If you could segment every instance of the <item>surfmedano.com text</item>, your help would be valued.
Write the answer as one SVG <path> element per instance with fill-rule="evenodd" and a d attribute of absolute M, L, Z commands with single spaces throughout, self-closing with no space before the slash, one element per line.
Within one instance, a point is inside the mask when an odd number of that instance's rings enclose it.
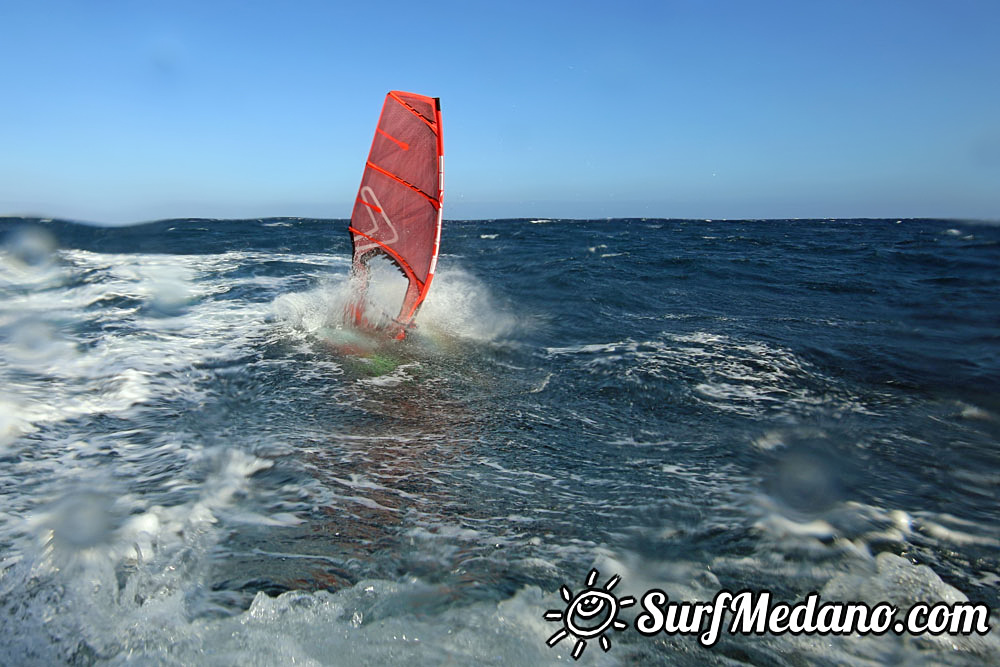
<path fill-rule="evenodd" d="M 967 602 L 945 603 L 919 603 L 912 606 L 901 618 L 897 618 L 898 608 L 886 602 L 871 605 L 861 602 L 821 602 L 819 593 L 809 593 L 803 601 L 792 604 L 781 602 L 772 603 L 771 591 L 754 592 L 747 590 L 736 593 L 721 589 L 710 602 L 671 601 L 665 592 L 652 588 L 639 599 L 642 609 L 635 621 L 636 630 L 647 637 L 658 634 L 698 636 L 699 643 L 709 648 L 719 641 L 726 617 L 730 618 L 727 633 L 748 635 L 755 634 L 881 635 L 891 632 L 895 634 L 929 635 L 984 635 L 989 632 L 989 606 Z"/>

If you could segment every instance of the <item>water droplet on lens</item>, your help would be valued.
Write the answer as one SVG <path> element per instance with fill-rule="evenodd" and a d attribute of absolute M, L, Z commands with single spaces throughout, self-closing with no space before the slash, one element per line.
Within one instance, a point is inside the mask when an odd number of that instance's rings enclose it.
<path fill-rule="evenodd" d="M 98 494 L 85 493 L 83 494 L 74 494 L 64 499 L 55 512 L 53 526 L 54 536 L 59 543 L 74 549 L 85 549 L 108 543 L 113 529 L 112 522 L 111 501 L 107 498 Z"/>
<path fill-rule="evenodd" d="M 824 435 L 813 433 L 792 433 L 781 435 L 782 447 L 777 448 L 778 458 L 770 463 L 766 474 L 765 489 L 769 495 L 793 514 L 805 518 L 817 517 L 824 514 L 845 497 L 845 483 L 850 476 L 847 461 L 839 459 L 834 452 L 836 446 Z"/>
<path fill-rule="evenodd" d="M 11 345 L 11 351 L 15 357 L 25 361 L 37 361 L 45 358 L 53 346 L 55 337 L 51 326 L 44 322 L 36 320 L 28 320 L 17 323 L 10 331 L 9 338 Z"/>
<path fill-rule="evenodd" d="M 42 269 L 47 267 L 52 263 L 56 245 L 55 238 L 45 229 L 38 227 L 23 227 L 12 232 L 5 241 L 4 246 L 10 260 L 23 269 Z"/>
<path fill-rule="evenodd" d="M 155 284 L 152 298 L 150 302 L 150 306 L 154 314 L 163 317 L 176 317 L 185 313 L 190 301 L 189 291 L 186 285 L 179 281 L 166 281 Z"/>

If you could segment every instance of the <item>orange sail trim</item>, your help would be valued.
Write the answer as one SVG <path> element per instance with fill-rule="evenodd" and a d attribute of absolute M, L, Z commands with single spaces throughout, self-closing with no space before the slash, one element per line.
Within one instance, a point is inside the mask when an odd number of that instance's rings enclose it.
<path fill-rule="evenodd" d="M 354 315 L 356 323 L 361 324 L 369 277 L 369 263 L 374 257 L 383 256 L 389 259 L 407 279 L 408 286 L 393 326 L 398 328 L 397 337 L 403 337 L 425 298 L 433 277 L 439 252 L 442 215 L 443 180 L 443 148 L 439 99 L 401 91 L 390 91 L 385 98 L 352 214 L 349 230 L 353 245 L 352 271 L 358 287 L 350 310 Z"/>

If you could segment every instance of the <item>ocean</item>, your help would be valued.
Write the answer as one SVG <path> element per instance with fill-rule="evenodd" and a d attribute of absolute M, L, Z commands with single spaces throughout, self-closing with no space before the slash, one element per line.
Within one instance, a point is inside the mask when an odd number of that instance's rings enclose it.
<path fill-rule="evenodd" d="M 419 664 L 979 664 L 1000 662 L 1000 225 L 940 220 L 527 220 L 445 221 L 437 277 L 407 341 L 368 340 L 362 353 L 339 344 L 351 256 L 346 221 L 285 218 L 254 220 L 171 220 L 126 227 L 102 227 L 50 220 L 3 218 L 0 232 L 0 664 L 308 665 Z M 721 591 L 763 593 L 790 604 L 808 599 L 895 605 L 968 601 L 989 607 L 989 634 L 724 633 L 708 646 L 693 632 L 639 633 L 643 594 L 654 589 L 677 601 L 710 601 Z M 612 595 L 619 625 L 598 633 L 568 622 L 578 592 L 597 588 Z"/>

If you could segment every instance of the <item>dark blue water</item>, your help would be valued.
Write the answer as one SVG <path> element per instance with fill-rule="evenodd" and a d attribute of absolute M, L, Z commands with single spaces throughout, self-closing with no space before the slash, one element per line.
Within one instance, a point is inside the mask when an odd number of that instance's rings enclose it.
<path fill-rule="evenodd" d="M 824 599 L 888 601 L 905 608 L 915 601 L 969 600 L 1000 605 L 1000 226 L 938 220 L 601 221 L 517 220 L 445 222 L 438 273 L 413 335 L 405 342 L 370 341 L 365 354 L 347 352 L 341 342 L 350 248 L 345 222 L 301 219 L 168 221 L 123 228 L 102 228 L 55 221 L 0 219 L 0 546 L 0 663 L 306 664 L 536 664 L 571 660 L 569 640 L 548 648 L 544 641 L 559 627 L 542 616 L 560 605 L 559 586 L 581 590 L 590 568 L 621 576 L 620 595 L 661 587 L 675 600 L 709 600 L 720 588 L 766 590 L 790 602 L 818 590 Z M 608 653 L 591 643 L 579 663 L 776 664 L 879 662 L 979 664 L 1000 659 L 995 633 L 985 637 L 727 636 L 709 650 L 690 637 L 646 638 L 631 629 L 614 635 Z"/>

